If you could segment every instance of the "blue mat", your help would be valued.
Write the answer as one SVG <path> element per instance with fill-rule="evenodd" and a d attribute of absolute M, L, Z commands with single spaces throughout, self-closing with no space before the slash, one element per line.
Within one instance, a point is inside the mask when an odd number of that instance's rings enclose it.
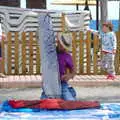
<path fill-rule="evenodd" d="M 48 110 L 32 109 L 14 109 L 9 106 L 7 101 L 6 101 L 1 104 L 0 105 L 0 120 L 36 120 L 34 119 L 39 120 L 84 120 L 82 119 L 87 120 L 120 120 L 120 103 L 107 103 L 101 104 L 101 108 L 99 109 L 92 109 L 76 110 Z"/>

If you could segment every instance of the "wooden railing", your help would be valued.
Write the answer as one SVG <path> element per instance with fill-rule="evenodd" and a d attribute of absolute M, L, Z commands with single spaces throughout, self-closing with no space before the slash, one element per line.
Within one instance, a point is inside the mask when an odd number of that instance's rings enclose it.
<path fill-rule="evenodd" d="M 16 74 L 14 75 L 21 74 L 40 74 L 40 54 L 39 47 L 36 39 L 37 37 L 35 32 L 24 33 L 26 32 L 21 33 L 21 34 L 17 32 L 15 33 L 11 33 L 10 31 L 7 35 L 7 39 L 4 41 L 2 41 L 2 46 L 3 66 L 2 66 L 5 73 L 10 75 L 11 74 Z"/>
<path fill-rule="evenodd" d="M 40 68 L 41 70 L 40 59 L 40 51 L 39 46 L 37 42 L 37 34 L 34 32 L 24 32 L 20 33 L 18 32 L 12 33 L 14 32 L 9 32 L 5 41 L 2 41 L 2 54 L 3 58 L 2 62 L 2 66 L 4 73 L 9 75 L 13 74 L 17 75 L 21 74 L 25 75 L 26 74 L 30 75 L 33 74 L 39 74 L 41 73 Z M 87 32 L 85 36 L 83 32 L 72 32 L 72 37 L 73 41 L 72 46 L 73 44 L 72 50 L 72 54 L 75 67 L 76 71 L 76 74 L 89 74 L 87 75 L 94 74 L 104 74 L 103 71 L 102 71 L 99 63 L 101 59 L 101 51 L 100 42 L 97 36 L 95 36 L 91 37 L 91 33 L 89 32 Z M 118 32 L 116 33 L 118 42 L 117 47 L 117 52 L 115 62 L 116 73 L 119 74 L 120 74 L 120 32 Z"/>
<path fill-rule="evenodd" d="M 72 52 L 74 64 L 76 69 L 76 73 L 79 74 L 88 74 L 86 75 L 95 74 L 93 75 L 100 74 L 105 74 L 105 71 L 102 71 L 100 63 L 102 55 L 101 52 L 101 46 L 100 41 L 98 37 L 96 35 L 92 36 L 93 35 L 89 32 L 86 33 L 86 38 L 82 31 L 78 33 L 72 33 L 73 39 L 73 47 Z M 117 40 L 117 53 L 115 57 L 115 65 L 116 73 L 119 74 L 120 74 L 120 32 L 116 32 Z"/>

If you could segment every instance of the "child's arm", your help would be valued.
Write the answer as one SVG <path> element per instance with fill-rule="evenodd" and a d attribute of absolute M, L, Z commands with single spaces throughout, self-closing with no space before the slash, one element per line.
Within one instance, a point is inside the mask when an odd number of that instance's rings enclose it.
<path fill-rule="evenodd" d="M 61 78 L 61 80 L 65 81 L 69 81 L 71 78 L 72 80 L 75 75 L 75 71 L 74 70 L 70 70 L 69 73 L 64 74 Z"/>
<path fill-rule="evenodd" d="M 61 79 L 62 80 L 69 81 L 67 80 L 73 79 L 73 78 L 75 75 L 75 71 L 72 58 L 71 55 L 68 55 L 66 59 L 66 72 L 68 69 L 68 73 L 67 71 L 66 74 L 63 75 Z"/>
<path fill-rule="evenodd" d="M 101 39 L 101 32 L 97 31 L 99 30 L 90 29 L 90 28 L 86 30 L 91 32 L 92 33 L 94 33 L 92 34 L 98 36 L 99 39 Z"/>

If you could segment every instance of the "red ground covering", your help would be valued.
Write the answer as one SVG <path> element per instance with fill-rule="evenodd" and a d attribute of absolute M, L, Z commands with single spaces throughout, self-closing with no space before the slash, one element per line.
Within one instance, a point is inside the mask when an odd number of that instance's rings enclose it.
<path fill-rule="evenodd" d="M 48 109 L 57 109 L 66 110 L 81 109 L 94 108 L 98 108 L 100 107 L 100 103 L 97 101 L 67 101 L 60 99 L 45 99 L 41 100 L 9 100 L 9 104 L 14 108 L 33 108 Z"/>

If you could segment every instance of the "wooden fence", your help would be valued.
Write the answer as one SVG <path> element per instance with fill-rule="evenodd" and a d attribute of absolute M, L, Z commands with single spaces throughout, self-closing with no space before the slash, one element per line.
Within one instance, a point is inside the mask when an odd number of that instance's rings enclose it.
<path fill-rule="evenodd" d="M 79 32 L 81 33 L 76 34 L 78 33 L 72 33 L 73 39 L 73 48 L 72 53 L 74 64 L 76 69 L 76 73 L 79 74 L 83 74 L 81 75 L 85 74 L 89 75 L 94 74 L 94 75 L 99 74 L 105 74 L 104 70 L 103 72 L 100 65 L 101 57 L 102 57 L 101 50 L 101 46 L 100 41 L 98 37 L 94 35 L 94 36 L 89 32 L 86 33 L 86 38 L 83 32 Z M 119 74 L 120 74 L 120 32 L 118 32 L 116 33 L 117 39 L 117 53 L 115 57 L 115 65 L 116 73 Z"/>
<path fill-rule="evenodd" d="M 2 67 L 5 74 L 12 75 L 10 74 L 20 75 L 20 74 L 24 75 L 29 74 L 27 75 L 36 74 L 40 74 L 41 69 L 40 60 L 40 51 L 39 46 L 37 43 L 37 37 L 38 39 L 36 32 L 21 32 L 23 33 L 15 32 L 9 32 L 5 41 L 2 41 L 2 54 L 3 58 L 2 63 Z M 76 74 L 89 74 L 87 75 L 94 74 L 104 74 L 102 70 L 101 71 L 100 63 L 99 65 L 101 58 L 101 49 L 99 40 L 97 36 L 91 37 L 91 33 L 89 32 L 87 32 L 85 36 L 83 32 L 72 32 L 73 43 L 71 44 L 73 45 L 72 52 L 73 59 L 76 71 Z M 115 60 L 115 66 L 117 74 L 120 74 L 120 32 L 118 32 L 116 33 L 118 42 L 116 59 Z"/>
<path fill-rule="evenodd" d="M 9 32 L 7 35 L 7 39 L 4 41 L 2 41 L 2 54 L 3 58 L 2 63 L 3 61 L 3 66 L 2 66 L 5 73 L 6 74 L 10 75 L 11 74 L 16 74 L 14 75 L 23 74 L 40 74 L 40 53 L 38 44 L 36 39 L 37 37 L 35 32 L 22 32 L 21 34 L 17 32 L 13 33 Z"/>

